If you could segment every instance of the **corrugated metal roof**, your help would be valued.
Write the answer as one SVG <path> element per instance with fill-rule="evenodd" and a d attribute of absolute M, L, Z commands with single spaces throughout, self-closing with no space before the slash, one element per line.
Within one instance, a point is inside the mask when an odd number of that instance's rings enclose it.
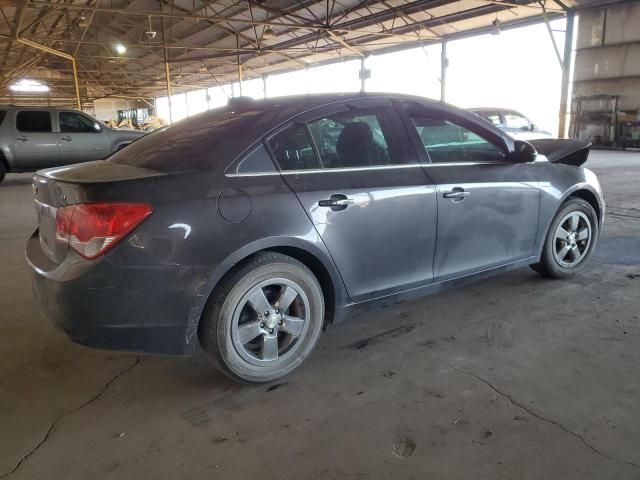
<path fill-rule="evenodd" d="M 18 1 L 0 0 L 4 20 L 0 25 L 1 70 L 0 95 L 7 95 L 7 87 L 12 81 L 25 75 L 45 77 L 59 99 L 70 99 L 74 97 L 70 61 L 21 43 L 18 39 L 26 39 L 73 56 L 77 59 L 83 100 L 116 94 L 146 97 L 165 94 L 165 57 L 170 63 L 174 92 L 238 80 L 238 61 L 246 79 L 348 58 L 356 58 L 379 52 L 486 32 L 497 23 L 503 29 L 565 15 L 567 10 L 624 3 L 620 1 L 572 0 L 527 1 L 523 0 L 253 0 L 112 0 L 109 4 L 95 0 L 63 0 L 56 2 L 37 0 Z M 116 42 L 126 45 L 126 53 L 120 55 L 113 49 Z"/>

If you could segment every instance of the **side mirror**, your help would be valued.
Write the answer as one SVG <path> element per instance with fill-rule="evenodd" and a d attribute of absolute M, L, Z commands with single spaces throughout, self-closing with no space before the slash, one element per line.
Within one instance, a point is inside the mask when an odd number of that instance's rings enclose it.
<path fill-rule="evenodd" d="M 514 163 L 525 163 L 530 162 L 535 160 L 537 153 L 536 149 L 528 142 L 520 140 L 514 140 L 514 149 L 510 156 L 510 160 Z"/>

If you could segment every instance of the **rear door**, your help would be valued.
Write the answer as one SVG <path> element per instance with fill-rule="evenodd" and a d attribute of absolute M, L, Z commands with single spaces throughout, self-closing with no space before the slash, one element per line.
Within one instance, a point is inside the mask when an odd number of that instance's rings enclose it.
<path fill-rule="evenodd" d="M 438 227 L 434 272 L 436 280 L 445 280 L 532 257 L 538 222 L 539 202 L 539 189 L 530 164 L 509 162 L 507 146 L 489 131 L 447 110 L 434 107 L 416 107 L 412 102 L 406 102 L 407 123 L 425 160 L 425 168 L 430 178 L 437 185 Z"/>
<path fill-rule="evenodd" d="M 45 110 L 17 110 L 15 120 L 15 138 L 14 143 L 15 147 L 16 169 L 35 170 L 59 165 L 59 158 L 57 134 L 53 132 L 51 112 Z"/>
<path fill-rule="evenodd" d="M 277 162 L 288 185 L 293 189 L 335 262 L 353 301 L 362 301 L 431 283 L 433 278 L 432 266 L 435 243 L 436 211 L 435 189 L 408 144 L 408 138 L 391 103 L 386 100 L 361 99 L 316 110 L 268 139 L 266 144 Z"/>
<path fill-rule="evenodd" d="M 60 160 L 62 164 L 70 164 L 102 159 L 106 157 L 110 152 L 110 140 L 108 132 L 94 119 L 78 111 L 58 111 L 58 116 L 59 132 L 58 136 L 60 155 Z"/>

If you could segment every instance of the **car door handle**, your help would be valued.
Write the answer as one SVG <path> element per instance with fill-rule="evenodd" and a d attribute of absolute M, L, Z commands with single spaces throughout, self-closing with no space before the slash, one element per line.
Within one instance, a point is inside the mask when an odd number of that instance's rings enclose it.
<path fill-rule="evenodd" d="M 333 211 L 340 211 L 346 209 L 350 205 L 354 204 L 354 200 L 347 197 L 343 194 L 332 194 L 329 199 L 324 199 L 319 201 L 318 204 L 321 207 L 329 207 Z"/>
<path fill-rule="evenodd" d="M 24 142 L 28 141 L 28 137 L 24 136 L 19 136 L 21 137 L 17 137 L 16 140 Z"/>
<path fill-rule="evenodd" d="M 64 141 L 71 142 L 72 140 L 73 139 L 69 136 L 65 136 L 63 137 L 59 137 L 59 139 Z"/>
<path fill-rule="evenodd" d="M 462 201 L 467 197 L 471 195 L 471 193 L 462 189 L 463 188 L 457 187 L 451 191 L 445 192 L 442 197 L 450 199 L 453 201 Z"/>
<path fill-rule="evenodd" d="M 346 198 L 348 199 L 332 199 L 320 200 L 319 202 L 319 206 L 324 207 L 335 207 L 346 206 L 354 204 L 354 199 L 350 199 Z"/>

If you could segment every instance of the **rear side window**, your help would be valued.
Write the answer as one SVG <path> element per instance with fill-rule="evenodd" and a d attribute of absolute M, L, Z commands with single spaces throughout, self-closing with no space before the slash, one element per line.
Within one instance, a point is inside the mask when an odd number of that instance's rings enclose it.
<path fill-rule="evenodd" d="M 75 112 L 60 112 L 59 115 L 60 131 L 63 133 L 99 133 L 101 129 L 98 123 L 86 116 Z"/>
<path fill-rule="evenodd" d="M 500 148 L 473 132 L 465 128 L 441 119 L 427 118 L 411 118 L 411 120 L 421 141 L 430 158 L 432 163 L 481 162 L 498 162 L 506 160 L 506 155 Z"/>
<path fill-rule="evenodd" d="M 501 125 L 502 121 L 499 113 L 489 112 L 483 112 L 479 114 L 481 116 L 488 121 L 494 125 L 499 126 Z"/>
<path fill-rule="evenodd" d="M 51 114 L 47 111 L 26 110 L 28 111 L 21 111 L 17 113 L 16 124 L 17 130 L 24 132 L 52 132 L 51 121 Z"/>
<path fill-rule="evenodd" d="M 393 139 L 392 128 L 384 107 L 378 108 L 372 108 L 352 109 L 327 116 L 313 121 L 309 123 L 309 129 L 319 153 L 323 168 L 341 168 L 377 166 L 402 163 L 401 156 L 397 154 L 392 144 Z"/>
<path fill-rule="evenodd" d="M 315 169 L 319 167 L 310 138 L 309 138 L 305 125 L 301 124 L 294 124 L 274 136 L 268 141 L 268 145 L 275 159 L 282 170 L 298 170 Z"/>

